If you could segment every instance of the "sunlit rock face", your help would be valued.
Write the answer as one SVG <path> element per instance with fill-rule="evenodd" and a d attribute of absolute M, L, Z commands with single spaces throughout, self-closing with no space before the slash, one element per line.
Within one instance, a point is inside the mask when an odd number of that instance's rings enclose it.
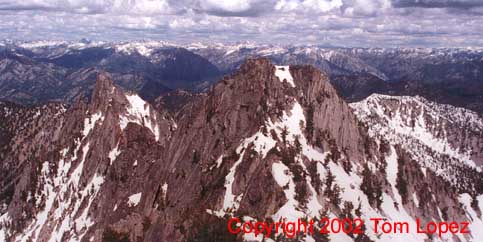
<path fill-rule="evenodd" d="M 263 240 L 262 236 L 230 235 L 226 228 L 227 217 L 236 216 L 245 221 L 255 220 L 276 221 L 283 219 L 295 220 L 299 218 L 316 219 L 323 217 L 360 217 L 366 220 L 381 216 L 390 221 L 407 221 L 413 225 L 419 217 L 423 222 L 452 220 L 471 221 L 472 232 L 482 225 L 481 214 L 483 204 L 481 174 L 481 118 L 469 111 L 435 104 L 416 98 L 377 96 L 349 105 L 340 97 L 330 83 L 328 76 L 311 66 L 275 66 L 267 58 L 247 60 L 236 72 L 223 78 L 205 94 L 192 97 L 178 92 L 175 97 L 158 99 L 153 107 L 136 94 L 123 91 L 113 84 L 111 76 L 103 72 L 99 74 L 89 102 L 81 98 L 69 107 L 53 104 L 35 108 L 26 108 L 3 104 L 0 116 L 7 125 L 1 127 L 2 139 L 9 149 L 1 149 L 1 173 L 7 178 L 1 182 L 1 215 L 0 240 L 13 241 L 210 241 Z M 376 234 L 369 226 L 361 235 L 332 234 L 328 236 L 302 235 L 300 241 L 426 241 L 429 237 L 425 234 Z M 445 235 L 441 238 L 433 237 L 434 241 L 467 241 L 483 239 L 477 232 L 466 235 Z M 163 106 L 170 103 L 176 105 L 177 112 Z M 280 235 L 271 236 L 264 241 L 277 241 Z"/>

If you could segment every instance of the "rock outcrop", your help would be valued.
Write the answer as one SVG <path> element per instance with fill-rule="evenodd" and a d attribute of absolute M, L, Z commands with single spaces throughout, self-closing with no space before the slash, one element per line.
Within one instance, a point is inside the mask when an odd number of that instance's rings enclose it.
<path fill-rule="evenodd" d="M 13 134 L 2 162 L 2 174 L 13 174 L 10 182 L 2 183 L 2 192 L 8 188 L 3 184 L 14 184 L 10 198 L 1 200 L 5 205 L 0 218 L 0 238 L 9 241 L 218 241 L 254 240 L 262 241 L 262 237 L 237 236 L 227 233 L 226 222 L 228 217 L 235 216 L 244 220 L 319 219 L 324 215 L 331 217 L 385 217 L 391 221 L 406 220 L 413 224 L 417 216 L 425 220 L 471 220 L 474 229 L 482 224 L 480 209 L 483 205 L 481 191 L 476 189 L 460 190 L 457 185 L 420 161 L 408 148 L 388 139 L 387 134 L 380 136 L 374 135 L 374 124 L 356 116 L 352 108 L 339 97 L 325 74 L 310 66 L 275 66 L 267 59 L 247 59 L 236 73 L 225 77 L 206 94 L 198 96 L 194 102 L 188 102 L 172 117 L 173 112 L 165 109 L 161 100 L 154 108 L 135 94 L 125 92 L 114 86 L 109 75 L 105 73 L 99 75 L 91 100 L 87 104 L 81 99 L 71 107 L 51 115 L 43 114 L 37 130 L 30 130 L 35 125 L 28 120 L 24 125 L 30 129 L 24 134 Z M 376 234 L 368 227 L 361 235 L 330 234 L 326 239 L 315 235 L 298 235 L 299 241 L 387 241 L 395 237 L 391 234 Z M 407 233 L 399 238 L 408 241 L 424 241 L 429 238 L 426 234 Z M 7 164 L 18 164 L 15 173 L 9 173 Z M 264 240 L 277 241 L 284 235 L 278 234 Z M 478 184 L 478 178 L 468 177 L 467 183 Z M 470 241 L 470 234 L 457 237 L 461 241 Z M 470 139 L 466 136 L 455 136 L 455 139 Z M 438 155 L 432 162 L 443 162 Z M 457 239 L 450 236 L 441 239 Z"/>

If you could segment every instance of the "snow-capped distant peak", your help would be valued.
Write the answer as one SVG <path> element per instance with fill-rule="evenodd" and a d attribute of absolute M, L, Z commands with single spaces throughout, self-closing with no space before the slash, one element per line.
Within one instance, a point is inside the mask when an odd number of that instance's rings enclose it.
<path fill-rule="evenodd" d="M 101 41 L 85 41 L 87 40 L 79 41 L 58 41 L 52 40 L 54 41 L 46 40 L 40 40 L 42 41 L 24 42 L 18 44 L 19 47 L 31 50 L 33 50 L 45 48 L 66 47 L 68 49 L 72 49 L 79 50 L 87 48 L 98 47 L 107 45 L 107 42 Z"/>
<path fill-rule="evenodd" d="M 47 47 L 59 46 L 60 45 L 66 44 L 69 42 L 63 41 L 53 41 L 41 40 L 43 41 L 28 42 L 20 44 L 19 46 L 26 49 L 31 49 Z"/>
<path fill-rule="evenodd" d="M 176 46 L 167 42 L 159 41 L 143 41 L 141 42 L 131 42 L 116 44 L 114 47 L 117 51 L 126 54 L 130 55 L 134 53 L 137 53 L 143 56 L 149 57 L 155 50 L 161 48 L 169 46 L 174 47 Z"/>

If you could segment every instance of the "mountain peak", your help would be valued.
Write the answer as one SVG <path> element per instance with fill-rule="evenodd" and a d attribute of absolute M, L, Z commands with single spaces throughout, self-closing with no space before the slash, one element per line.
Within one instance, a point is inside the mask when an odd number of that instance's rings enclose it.
<path fill-rule="evenodd" d="M 241 65 L 240 69 L 241 71 L 245 71 L 250 70 L 256 68 L 260 68 L 273 66 L 272 62 L 269 58 L 263 57 L 258 58 L 254 57 L 250 57 L 252 58 L 247 58 L 245 62 Z"/>
<path fill-rule="evenodd" d="M 108 72 L 102 71 L 98 73 L 96 81 L 95 89 L 95 93 L 100 94 L 99 92 L 103 91 L 104 90 L 111 90 L 114 86 L 114 84 L 112 80 L 112 77 Z"/>
<path fill-rule="evenodd" d="M 117 94 L 118 96 L 122 96 L 122 93 L 117 93 L 117 89 L 114 84 L 111 75 L 106 72 L 102 71 L 98 73 L 95 86 L 93 92 L 91 102 L 91 107 L 97 110 L 107 106 L 108 104 L 113 98 Z"/>
<path fill-rule="evenodd" d="M 237 73 L 226 77 L 216 84 L 209 93 L 196 97 L 180 92 L 158 101 L 176 105 L 190 100 L 174 121 L 166 113 L 154 108 L 135 93 L 126 93 L 114 85 L 110 73 L 98 72 L 95 88 L 89 107 L 43 117 L 44 122 L 31 121 L 27 126 L 40 125 L 16 136 L 25 153 L 11 152 L 6 160 L 21 165 L 8 181 L 20 180 L 8 202 L 8 211 L 0 217 L 0 240 L 13 241 L 37 240 L 88 241 L 104 241 L 106 236 L 146 241 L 207 241 L 227 234 L 224 214 L 267 221 L 295 221 L 300 218 L 319 219 L 326 212 L 336 217 L 388 217 L 389 221 L 402 217 L 416 227 L 415 219 L 442 221 L 444 217 L 464 221 L 474 217 L 471 227 L 483 224 L 477 214 L 483 210 L 480 183 L 481 173 L 451 161 L 461 157 L 443 146 L 431 144 L 427 147 L 416 139 L 428 137 L 410 136 L 414 130 L 436 127 L 431 132 L 436 139 L 445 134 L 457 135 L 463 128 L 448 122 L 448 126 L 435 126 L 438 118 L 427 117 L 431 112 L 417 113 L 393 104 L 374 108 L 358 121 L 349 105 L 338 96 L 325 74 L 310 66 L 276 66 L 267 58 L 253 58 L 246 61 Z M 444 168 L 455 163 L 453 173 L 465 179 L 452 186 L 436 174 L 442 169 L 432 169 L 423 162 L 430 159 L 420 154 L 432 154 L 432 163 Z M 387 241 L 393 237 L 374 233 L 369 229 L 357 237 L 330 237 L 331 241 Z M 466 132 L 457 137 L 443 136 L 477 145 L 482 144 L 477 133 Z M 398 121 L 408 127 L 401 135 L 390 129 L 395 122 L 384 122 L 386 117 Z M 426 234 L 406 234 L 402 241 L 428 241 Z M 379 132 L 380 136 L 371 136 L 373 130 L 387 124 L 389 128 Z M 307 234 L 305 241 L 327 241 Z M 441 147 L 444 157 L 427 149 Z M 1 167 L 0 174 L 11 174 L 11 169 Z M 475 199 L 481 209 L 477 211 L 471 199 Z M 235 241 L 232 237 L 223 237 L 222 241 Z M 467 194 L 459 194 L 452 188 L 456 187 Z M 378 110 L 390 109 L 387 116 Z M 42 112 L 31 112 L 33 116 L 46 114 Z M 418 146 L 408 146 L 405 139 Z M 207 229 L 211 238 L 205 238 Z"/>

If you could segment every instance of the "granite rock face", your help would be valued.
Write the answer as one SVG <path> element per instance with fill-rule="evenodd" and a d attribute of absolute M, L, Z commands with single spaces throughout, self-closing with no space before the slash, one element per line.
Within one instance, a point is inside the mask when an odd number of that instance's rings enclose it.
<path fill-rule="evenodd" d="M 325 74 L 311 66 L 275 66 L 267 59 L 247 59 L 237 72 L 225 77 L 206 94 L 193 97 L 175 93 L 172 99 L 179 111 L 174 112 L 165 106 L 170 98 L 158 99 L 153 107 L 134 93 L 127 93 L 114 86 L 108 73 L 99 74 L 91 99 L 87 102 L 81 99 L 68 108 L 53 104 L 39 108 L 40 114 L 36 116 L 30 108 L 6 107 L 1 115 L 7 123 L 2 141 L 9 147 L 1 151 L 1 173 L 10 178 L 1 181 L 0 240 L 19 241 L 253 241 L 251 237 L 228 234 L 225 221 L 232 215 L 246 220 L 273 220 L 307 218 L 320 219 L 323 213 L 333 217 L 385 217 L 393 221 L 403 219 L 413 222 L 417 216 L 425 220 L 470 220 L 475 228 L 481 224 L 481 211 L 483 204 L 478 176 L 482 171 L 467 164 L 461 164 L 462 170 L 475 172 L 463 178 L 471 186 L 461 190 L 455 181 L 448 179 L 414 153 L 411 147 L 389 138 L 398 133 L 390 129 L 378 136 L 374 127 L 387 123 L 362 116 L 364 108 L 351 107 L 339 97 Z M 330 241 L 388 241 L 390 235 L 379 235 L 368 229 L 363 234 L 355 236 L 329 235 Z M 456 134 L 452 142 L 473 149 L 476 155 L 469 157 L 479 167 L 478 135 L 477 131 L 462 136 Z M 400 235 L 407 241 L 426 241 L 428 234 Z M 328 241 L 316 236 L 300 235 L 299 241 Z M 435 155 L 431 162 L 444 164 L 444 157 Z M 470 241 L 470 235 L 462 235 L 459 241 Z M 265 241 L 277 241 L 280 235 L 275 235 Z M 429 155 L 434 147 L 428 146 L 424 152 Z M 11 112 L 19 117 L 11 119 Z"/>

